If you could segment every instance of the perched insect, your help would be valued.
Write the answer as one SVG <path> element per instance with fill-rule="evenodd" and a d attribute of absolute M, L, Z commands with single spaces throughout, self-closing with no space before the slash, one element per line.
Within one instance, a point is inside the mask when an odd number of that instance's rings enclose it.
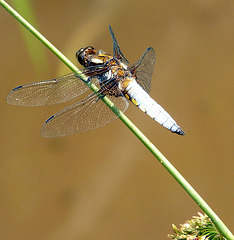
<path fill-rule="evenodd" d="M 105 125 L 118 118 L 103 102 L 100 98 L 106 96 L 123 112 L 128 108 L 129 100 L 156 121 L 171 131 L 180 135 L 184 135 L 185 133 L 165 110 L 149 96 L 152 75 L 156 59 L 156 55 L 153 48 L 148 48 L 137 62 L 130 66 L 120 49 L 111 27 L 109 27 L 113 42 L 113 56 L 107 54 L 101 50 L 97 51 L 92 47 L 81 48 L 76 54 L 79 63 L 84 66 L 83 73 L 88 77 L 87 81 L 91 81 L 99 87 L 98 94 L 92 93 L 87 97 L 80 101 L 66 108 L 51 116 L 44 124 L 42 128 L 42 137 L 56 137 L 94 129 Z M 71 73 L 55 79 L 28 84 L 19 86 L 13 89 L 7 96 L 7 101 L 9 104 L 26 106 L 39 106 L 64 102 L 79 96 L 90 89 L 75 73 Z"/>

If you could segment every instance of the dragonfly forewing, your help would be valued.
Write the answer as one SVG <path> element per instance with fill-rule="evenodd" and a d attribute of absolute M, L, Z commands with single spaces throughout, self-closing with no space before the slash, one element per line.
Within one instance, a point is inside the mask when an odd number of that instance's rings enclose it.
<path fill-rule="evenodd" d="M 116 39 L 112 29 L 110 25 L 109 28 L 111 35 L 113 43 L 113 56 L 120 60 L 127 66 L 129 65 L 129 63 L 127 59 L 125 57 L 121 51 L 118 43 Z"/>
<path fill-rule="evenodd" d="M 7 99 L 8 103 L 13 105 L 32 106 L 38 106 L 55 104 L 67 101 L 76 97 L 80 95 L 89 90 L 89 87 L 79 78 L 73 73 L 71 73 L 55 79 L 27 84 L 19 86 L 15 88 L 8 94 Z"/>

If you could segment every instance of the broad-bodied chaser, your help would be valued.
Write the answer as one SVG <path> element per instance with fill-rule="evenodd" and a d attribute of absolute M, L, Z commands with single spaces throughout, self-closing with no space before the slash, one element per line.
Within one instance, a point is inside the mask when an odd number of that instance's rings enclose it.
<path fill-rule="evenodd" d="M 127 109 L 130 101 L 153 119 L 163 126 L 171 131 L 180 135 L 184 135 L 185 133 L 162 107 L 149 96 L 151 85 L 151 81 L 156 59 L 155 51 L 150 47 L 146 50 L 138 61 L 130 66 L 120 49 L 111 27 L 109 27 L 113 42 L 113 56 L 106 53 L 102 50 L 97 51 L 92 47 L 81 48 L 76 54 L 77 59 L 80 64 L 84 66 L 82 73 L 88 77 L 87 81 L 91 81 L 99 87 L 98 94 L 92 93 L 87 97 L 80 101 L 66 108 L 51 116 L 44 124 L 42 128 L 42 137 L 56 137 L 94 129 L 105 125 L 118 118 L 103 102 L 100 98 L 106 96 L 123 112 Z M 74 73 L 70 73 L 59 78 L 22 85 L 15 88 L 8 94 L 7 101 L 9 104 L 26 106 L 37 106 L 61 103 L 74 98 L 88 91 L 89 87 Z"/>

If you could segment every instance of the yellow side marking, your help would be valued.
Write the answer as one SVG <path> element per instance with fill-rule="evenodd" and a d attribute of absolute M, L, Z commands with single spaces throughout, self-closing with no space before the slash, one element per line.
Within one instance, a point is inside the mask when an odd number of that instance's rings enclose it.
<path fill-rule="evenodd" d="M 134 104 L 137 106 L 139 105 L 137 101 L 135 99 L 131 99 L 131 100 L 133 103 Z"/>
<path fill-rule="evenodd" d="M 130 98 L 128 94 L 125 94 L 125 96 L 127 99 L 131 99 Z"/>

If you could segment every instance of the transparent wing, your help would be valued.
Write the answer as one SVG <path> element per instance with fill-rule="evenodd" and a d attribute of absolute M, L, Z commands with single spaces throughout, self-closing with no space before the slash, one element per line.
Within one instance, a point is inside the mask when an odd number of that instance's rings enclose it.
<path fill-rule="evenodd" d="M 54 104 L 64 102 L 80 95 L 90 89 L 86 84 L 73 73 L 71 73 L 55 79 L 43 81 L 22 85 L 15 88 L 9 93 L 7 97 L 7 101 L 9 104 L 27 106 L 38 106 L 50 104 Z"/>
<path fill-rule="evenodd" d="M 151 83 L 153 71 L 155 66 L 156 58 L 156 54 L 153 48 L 149 47 L 143 54 L 139 60 L 135 63 L 129 67 L 129 69 L 132 74 L 136 79 L 136 80 L 141 87 L 148 93 L 150 92 L 151 88 Z"/>
<path fill-rule="evenodd" d="M 74 133 L 86 131 L 98 128 L 103 126 L 109 123 L 118 118 L 104 103 L 96 94 L 93 93 L 83 100 L 66 108 L 52 116 L 45 122 L 42 128 L 42 137 L 54 137 L 63 136 Z M 129 104 L 125 97 L 121 96 L 116 97 L 113 95 L 106 95 L 123 113 L 127 109 Z"/>
<path fill-rule="evenodd" d="M 121 51 L 118 43 L 116 39 L 112 29 L 110 25 L 109 28 L 113 42 L 113 53 L 114 57 L 118 59 L 123 62 L 127 67 L 129 64 L 128 60 L 125 58 Z"/>
<path fill-rule="evenodd" d="M 75 73 L 71 73 L 55 79 L 54 79 L 32 83 L 19 86 L 15 88 L 8 94 L 7 98 L 7 102 L 12 105 L 33 106 L 49 105 L 64 102 L 74 98 L 80 95 L 89 90 L 89 88 Z M 90 78 L 94 84 L 98 84 L 97 78 L 92 78 L 98 74 L 102 74 L 109 70 L 110 66 L 107 64 L 96 66 L 91 66 L 86 68 L 82 70 L 82 73 L 90 77 Z"/>

